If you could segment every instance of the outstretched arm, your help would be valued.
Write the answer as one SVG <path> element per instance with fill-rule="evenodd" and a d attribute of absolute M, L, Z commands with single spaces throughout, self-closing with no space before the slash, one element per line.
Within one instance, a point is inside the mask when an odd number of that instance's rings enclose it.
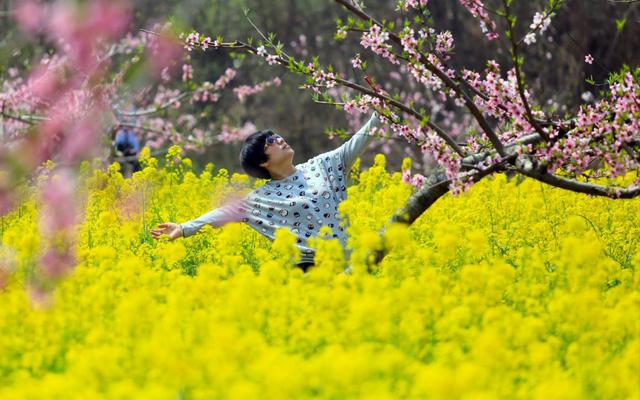
<path fill-rule="evenodd" d="M 154 239 L 159 239 L 162 234 L 168 235 L 171 241 L 179 237 L 188 237 L 193 235 L 205 225 L 210 225 L 214 227 L 220 227 L 231 222 L 240 222 L 244 216 L 241 205 L 231 204 L 215 209 L 195 219 L 179 224 L 168 222 L 158 225 L 155 229 L 151 229 L 151 233 Z"/>
<path fill-rule="evenodd" d="M 350 170 L 356 159 L 372 141 L 373 137 L 371 131 L 375 128 L 380 126 L 380 122 L 375 111 L 366 124 L 359 129 L 351 138 L 337 149 L 335 151 L 343 161 L 345 166 L 346 171 Z"/>

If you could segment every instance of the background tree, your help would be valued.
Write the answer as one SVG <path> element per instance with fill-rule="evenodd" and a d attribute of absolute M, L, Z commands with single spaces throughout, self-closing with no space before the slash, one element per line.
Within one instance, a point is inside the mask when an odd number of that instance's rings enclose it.
<path fill-rule="evenodd" d="M 473 116 L 476 125 L 456 137 L 439 125 L 428 107 L 403 98 L 394 91 L 385 90 L 365 76 L 368 88 L 331 65 L 324 67 L 315 58 L 313 63 L 300 61 L 288 54 L 272 34 L 262 36 L 254 47 L 253 40 L 222 43 L 215 47 L 244 50 L 264 58 L 268 64 L 280 64 L 299 74 L 307 76 L 306 88 L 313 90 L 316 101 L 338 105 L 348 112 L 358 109 L 376 108 L 394 136 L 403 137 L 436 160 L 443 173 L 434 173 L 426 185 L 424 179 L 410 179 L 421 187 L 393 218 L 393 222 L 412 223 L 439 198 L 450 190 L 457 194 L 483 178 L 499 172 L 527 176 L 553 186 L 581 193 L 616 198 L 631 198 L 640 194 L 639 162 L 640 70 L 623 65 L 619 72 L 610 73 L 606 84 L 587 79 L 591 85 L 602 85 L 598 101 L 591 104 L 592 97 L 582 94 L 583 104 L 575 107 L 536 100 L 527 79 L 525 56 L 529 48 L 545 35 L 553 19 L 566 5 L 565 1 L 554 0 L 531 12 L 532 16 L 523 23 L 517 17 L 511 0 L 489 5 L 477 0 L 459 2 L 478 21 L 487 40 L 498 42 L 508 57 L 507 71 L 494 59 L 487 60 L 485 71 L 479 72 L 450 63 L 455 43 L 451 31 L 436 31 L 427 0 L 409 0 L 396 3 L 401 18 L 377 19 L 359 1 L 335 0 L 353 15 L 345 21 L 338 20 L 337 38 L 344 38 L 352 31 L 359 36 L 361 45 L 421 85 L 447 105 L 458 108 Z M 331 91 L 336 85 L 352 89 L 353 95 L 337 99 Z M 581 56 L 586 64 L 593 65 L 595 58 L 589 53 Z M 365 68 L 357 54 L 352 61 L 354 68 Z M 623 30 L 626 23 L 624 18 L 616 23 L 617 32 Z M 187 46 L 198 46 L 198 35 L 193 35 Z"/>

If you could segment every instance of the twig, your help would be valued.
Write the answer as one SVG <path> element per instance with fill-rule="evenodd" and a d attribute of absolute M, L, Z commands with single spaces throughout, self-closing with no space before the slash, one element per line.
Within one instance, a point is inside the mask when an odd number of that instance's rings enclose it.
<path fill-rule="evenodd" d="M 508 0 L 503 0 L 505 16 L 509 31 L 509 37 L 511 45 L 512 60 L 514 64 L 518 93 L 525 109 L 526 116 L 528 121 L 539 135 L 546 140 L 548 140 L 548 136 L 540 126 L 534 120 L 530 106 L 525 94 L 524 85 L 522 78 L 522 72 L 520 69 L 520 63 L 518 57 L 518 45 L 515 40 L 513 27 L 515 22 L 512 22 Z"/>

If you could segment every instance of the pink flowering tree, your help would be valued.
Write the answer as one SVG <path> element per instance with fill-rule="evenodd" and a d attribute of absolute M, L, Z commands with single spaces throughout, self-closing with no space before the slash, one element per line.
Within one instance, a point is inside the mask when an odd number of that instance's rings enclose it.
<path fill-rule="evenodd" d="M 365 8 L 361 1 L 333 0 L 350 14 L 345 21 L 339 20 L 335 38 L 340 39 L 352 38 L 359 41 L 363 53 L 374 54 L 375 63 L 385 64 L 391 71 L 413 81 L 415 90 L 433 94 L 431 100 L 417 105 L 410 95 L 399 96 L 387 76 L 366 76 L 366 65 L 360 53 L 352 55 L 352 68 L 364 71 L 362 80 L 349 79 L 346 72 L 336 70 L 332 65 L 322 66 L 316 57 L 311 62 L 289 55 L 282 44 L 272 35 L 260 34 L 260 40 L 234 41 L 217 41 L 211 48 L 247 52 L 263 58 L 267 65 L 281 66 L 307 78 L 303 87 L 310 91 L 317 102 L 340 107 L 349 114 L 376 109 L 391 138 L 400 138 L 435 161 L 437 165 L 428 178 L 405 171 L 405 179 L 418 187 L 405 206 L 393 216 L 392 221 L 410 224 L 447 192 L 460 193 L 485 177 L 498 173 L 531 178 L 552 186 L 593 196 L 627 199 L 640 195 L 640 85 L 640 69 L 625 68 L 611 75 L 598 100 L 581 105 L 574 114 L 561 117 L 543 107 L 527 84 L 527 77 L 523 71 L 528 50 L 548 28 L 563 5 L 563 0 L 550 0 L 543 8 L 531 10 L 529 21 L 519 21 L 514 17 L 512 0 L 493 1 L 459 0 L 460 4 L 475 18 L 487 41 L 501 41 L 510 55 L 510 62 L 501 64 L 489 58 L 483 71 L 453 67 L 455 43 L 451 32 L 435 30 L 431 19 L 428 0 L 401 0 L 397 2 L 397 15 L 381 18 Z M 467 129 L 452 131 L 452 124 L 441 125 L 433 117 L 433 109 L 438 103 L 466 117 Z M 584 63 L 595 62 L 591 54 L 584 54 Z M 196 40 L 189 44 L 194 47 L 204 47 Z"/>
<path fill-rule="evenodd" d="M 225 91 L 240 101 L 281 83 L 277 78 L 250 86 L 244 85 L 231 88 L 238 71 L 230 67 L 214 79 L 194 79 L 189 47 L 184 45 L 169 25 L 156 25 L 147 30 L 132 26 L 132 9 L 128 1 L 94 0 L 77 3 L 62 1 L 43 3 L 33 0 L 18 1 L 9 12 L 26 36 L 39 41 L 45 49 L 43 58 L 28 61 L 28 68 L 9 68 L 0 79 L 0 174 L 0 215 L 8 213 L 18 201 L 19 186 L 27 179 L 39 175 L 38 196 L 41 213 L 42 252 L 34 280 L 34 290 L 41 292 L 70 271 L 75 264 L 75 225 L 81 215 L 81 199 L 77 198 L 77 171 L 81 161 L 100 157 L 107 163 L 113 160 L 113 141 L 115 132 L 122 128 L 133 128 L 139 135 L 142 143 L 152 148 L 164 148 L 177 143 L 187 150 L 200 151 L 211 143 L 237 141 L 251 133 L 255 128 L 249 121 L 239 128 L 225 123 L 215 126 L 201 126 L 198 110 L 212 106 Z M 200 42 L 201 48 L 207 49 L 205 40 Z"/>

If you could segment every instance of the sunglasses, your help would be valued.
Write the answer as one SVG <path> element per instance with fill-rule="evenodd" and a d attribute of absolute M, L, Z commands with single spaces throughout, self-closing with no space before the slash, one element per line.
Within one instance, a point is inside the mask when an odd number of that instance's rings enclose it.
<path fill-rule="evenodd" d="M 275 134 L 268 136 L 265 140 L 265 148 L 274 144 L 277 143 L 278 139 L 281 139 L 282 137 L 276 134 Z"/>

